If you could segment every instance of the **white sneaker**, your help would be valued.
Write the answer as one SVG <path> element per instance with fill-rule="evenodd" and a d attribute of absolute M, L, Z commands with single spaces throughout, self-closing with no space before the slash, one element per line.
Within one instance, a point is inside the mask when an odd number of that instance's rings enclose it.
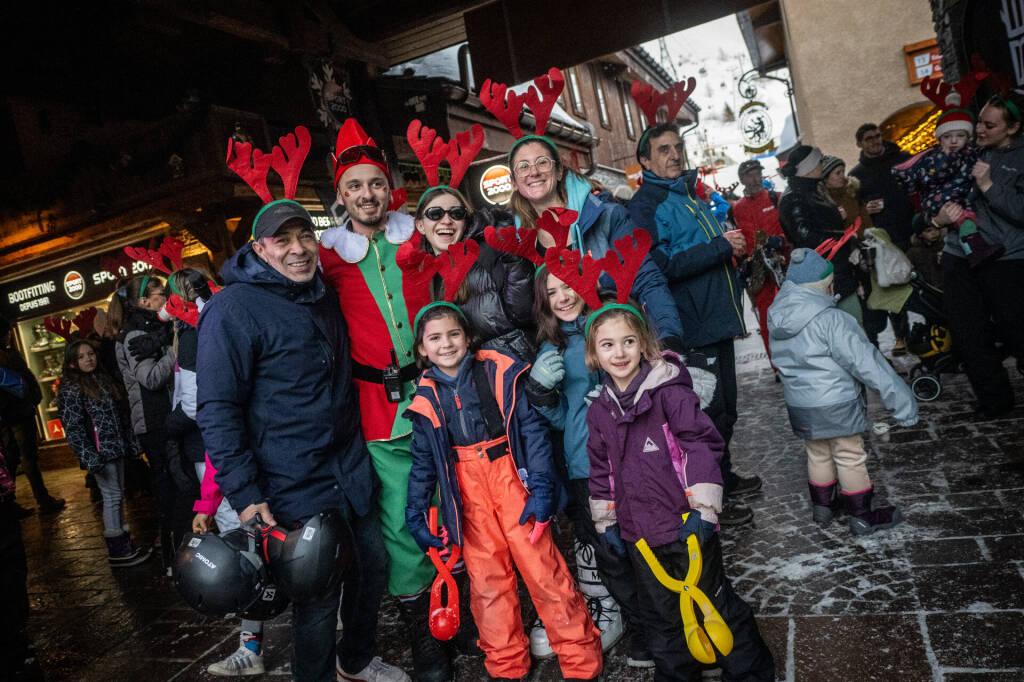
<path fill-rule="evenodd" d="M 400 668 L 384 663 L 380 657 L 374 657 L 367 666 L 357 673 L 348 673 L 341 668 L 340 662 L 336 663 L 337 682 L 411 682 L 410 677 Z"/>
<path fill-rule="evenodd" d="M 531 628 L 529 636 L 530 644 L 530 652 L 533 657 L 541 660 L 554 657 L 555 653 L 550 644 L 546 631 L 542 622 L 537 618 Z"/>
<path fill-rule="evenodd" d="M 226 658 L 209 666 L 207 672 L 216 676 L 239 676 L 262 675 L 265 671 L 262 656 L 242 646 Z"/>

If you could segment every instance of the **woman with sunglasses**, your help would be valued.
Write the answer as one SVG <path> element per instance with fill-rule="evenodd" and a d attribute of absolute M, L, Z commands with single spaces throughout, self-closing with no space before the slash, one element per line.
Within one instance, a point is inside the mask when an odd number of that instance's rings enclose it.
<path fill-rule="evenodd" d="M 1005 96 L 992 96 L 981 110 L 975 129 L 977 144 L 983 151 L 972 171 L 976 188 L 972 192 L 979 232 L 986 243 L 1003 248 L 1005 253 L 996 260 L 972 269 L 959 242 L 958 231 L 951 228 L 964 213 L 964 207 L 951 203 L 945 204 L 931 221 L 937 226 L 949 226 L 942 258 L 944 298 L 954 345 L 963 362 L 978 403 L 977 417 L 984 420 L 1000 417 L 1014 408 L 1015 398 L 1003 361 L 1003 353 L 995 348 L 991 320 L 1010 354 L 1016 356 L 1018 372 L 1024 365 L 1024 300 L 1019 294 L 1024 288 L 1024 134 L 1024 97 L 1015 91 Z"/>
<path fill-rule="evenodd" d="M 575 172 L 563 166 L 554 143 L 546 136 L 526 135 L 513 145 L 509 155 L 509 165 L 512 170 L 514 190 L 510 205 L 519 224 L 534 228 L 538 218 L 544 211 L 554 208 L 568 208 L 578 213 L 577 223 L 572 224 L 567 245 L 600 259 L 613 245 L 614 241 L 631 234 L 635 227 L 629 219 L 626 209 L 605 192 Z M 653 323 L 662 344 L 678 352 L 683 352 L 682 327 L 677 311 L 663 275 L 654 263 L 647 257 L 635 281 L 631 294 L 643 307 Z M 544 250 L 554 245 L 554 240 L 546 231 L 538 230 L 537 235 L 538 246 Z"/>
<path fill-rule="evenodd" d="M 445 186 L 429 188 L 421 199 L 415 215 L 415 227 L 422 236 L 422 248 L 436 256 L 463 239 L 471 239 L 480 243 L 480 254 L 454 300 L 465 313 L 481 347 L 510 353 L 530 363 L 534 356 L 532 311 L 533 297 L 533 265 L 525 259 L 491 249 L 483 240 L 483 228 L 488 225 L 500 227 L 512 224 L 512 214 L 502 211 L 470 213 L 466 199 L 458 190 Z M 434 300 L 440 299 L 443 292 L 436 290 L 431 293 Z M 439 288 L 439 278 L 435 278 L 435 288 Z"/>

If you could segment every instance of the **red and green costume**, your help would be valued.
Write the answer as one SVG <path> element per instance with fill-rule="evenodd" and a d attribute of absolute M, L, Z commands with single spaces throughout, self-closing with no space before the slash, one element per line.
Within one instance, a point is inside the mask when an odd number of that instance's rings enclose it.
<path fill-rule="evenodd" d="M 403 415 L 415 393 L 415 360 L 413 318 L 419 309 L 430 302 L 430 294 L 426 287 L 414 287 L 396 263 L 395 256 L 399 246 L 410 238 L 414 231 L 412 216 L 391 211 L 385 228 L 369 239 L 352 231 L 347 226 L 328 230 L 321 237 L 320 261 L 325 279 L 335 290 L 350 333 L 355 383 L 359 397 L 363 433 L 382 486 L 380 497 L 382 529 L 386 548 L 390 556 L 389 591 L 395 595 L 409 595 L 419 593 L 432 582 L 436 572 L 428 558 L 417 546 L 404 525 L 409 471 L 411 467 L 411 424 Z M 380 377 L 383 369 L 392 362 L 392 349 L 405 379 L 400 403 L 389 402 Z"/>

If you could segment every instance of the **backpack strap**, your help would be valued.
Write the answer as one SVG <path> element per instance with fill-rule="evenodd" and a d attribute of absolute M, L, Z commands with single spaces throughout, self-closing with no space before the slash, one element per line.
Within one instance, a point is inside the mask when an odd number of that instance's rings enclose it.
<path fill-rule="evenodd" d="M 487 373 L 484 361 L 474 360 L 472 374 L 486 430 L 490 439 L 500 438 L 506 434 L 504 420 L 495 398 Z"/>

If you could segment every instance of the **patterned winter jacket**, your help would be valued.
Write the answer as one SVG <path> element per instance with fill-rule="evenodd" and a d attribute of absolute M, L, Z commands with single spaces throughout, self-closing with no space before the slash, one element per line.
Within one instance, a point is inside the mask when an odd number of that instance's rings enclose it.
<path fill-rule="evenodd" d="M 896 179 L 908 194 L 917 194 L 927 218 L 933 218 L 945 203 L 950 202 L 956 203 L 969 210 L 974 208 L 970 195 L 974 185 L 972 174 L 973 167 L 980 157 L 980 148 L 971 144 L 962 150 L 948 154 L 943 152 L 939 147 L 932 147 L 916 155 L 909 160 L 894 167 L 892 171 Z"/>
<path fill-rule="evenodd" d="M 113 395 L 109 385 L 104 385 L 99 398 L 90 398 L 78 382 L 65 378 L 61 383 L 58 394 L 59 414 L 69 445 L 78 457 L 82 468 L 94 473 L 100 470 L 108 463 L 117 459 L 137 456 L 140 450 L 127 415 Z"/>

